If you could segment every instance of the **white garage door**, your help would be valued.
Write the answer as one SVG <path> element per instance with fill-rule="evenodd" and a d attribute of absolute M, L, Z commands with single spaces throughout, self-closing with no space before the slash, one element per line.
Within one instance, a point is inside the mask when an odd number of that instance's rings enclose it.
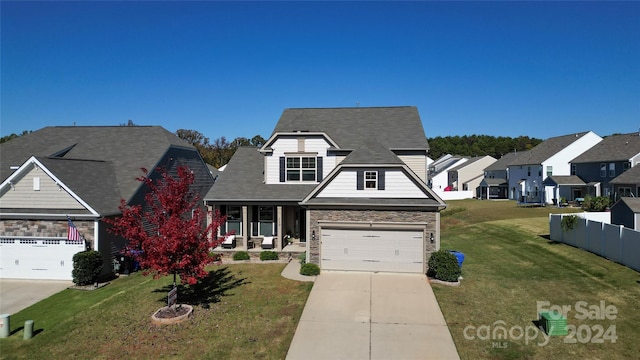
<path fill-rule="evenodd" d="M 422 273 L 424 260 L 423 231 L 369 230 L 323 229 L 321 233 L 321 268 L 327 270 L 379 271 L 386 272 L 397 272 Z"/>
<path fill-rule="evenodd" d="M 0 278 L 15 279 L 69 280 L 72 280 L 73 260 L 73 255 L 86 249 L 83 241 L 71 241 L 56 239 L 8 239 L 4 238 L 0 240 Z"/>

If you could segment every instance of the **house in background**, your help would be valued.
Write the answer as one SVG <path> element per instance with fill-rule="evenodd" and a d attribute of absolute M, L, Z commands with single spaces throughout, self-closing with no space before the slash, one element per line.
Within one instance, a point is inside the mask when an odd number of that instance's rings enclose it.
<path fill-rule="evenodd" d="M 516 155 L 523 154 L 514 152 L 505 154 L 502 157 L 485 168 L 483 178 L 480 184 L 480 193 L 477 198 L 484 199 L 508 199 L 508 164 L 515 160 Z"/>
<path fill-rule="evenodd" d="M 273 237 L 275 250 L 287 249 L 287 238 L 305 245 L 308 261 L 326 270 L 380 271 L 424 273 L 430 253 L 440 248 L 440 211 L 445 208 L 444 202 L 427 187 L 427 159 L 428 145 L 417 109 L 412 107 L 317 108 L 285 109 L 270 137 L 262 148 L 239 148 L 205 198 L 207 204 L 227 215 L 226 229 L 236 231 L 236 247 L 251 251 Z"/>
<path fill-rule="evenodd" d="M 566 176 L 570 175 L 571 170 L 570 161 L 603 140 L 603 139 L 592 131 L 549 138 L 530 150 L 520 154 L 508 165 L 509 198 L 516 200 L 520 203 L 536 204 L 543 205 L 549 203 L 553 203 L 554 199 L 558 200 L 558 194 L 557 187 L 544 185 L 543 182 L 547 177 Z"/>
<path fill-rule="evenodd" d="M 614 202 L 624 197 L 633 197 L 640 198 L 640 166 L 634 166 L 629 168 L 612 180 L 608 181 L 612 188 L 612 197 Z"/>
<path fill-rule="evenodd" d="M 488 166 L 496 162 L 496 159 L 491 156 L 488 155 L 484 156 L 473 157 L 463 163 L 448 170 L 448 182 L 452 187 L 454 191 L 472 191 L 474 197 L 479 197 L 480 191 L 479 187 L 484 175 L 484 169 Z"/>
<path fill-rule="evenodd" d="M 453 190 L 449 186 L 448 170 L 449 170 L 464 163 L 469 160 L 467 157 L 457 156 L 446 154 L 434 161 L 429 167 L 428 178 L 428 186 L 435 191 L 440 193 Z"/>
<path fill-rule="evenodd" d="M 581 187 L 574 187 L 572 197 L 584 197 L 585 195 L 609 197 L 616 201 L 620 196 L 627 196 L 615 192 L 613 184 L 615 178 L 624 193 L 638 195 L 632 177 L 617 178 L 640 162 L 640 134 L 636 132 L 628 134 L 620 134 L 608 136 L 590 149 L 571 160 L 571 174 L 579 177 L 585 184 Z M 626 183 L 630 187 L 625 187 L 624 181 L 631 181 Z"/>
<path fill-rule="evenodd" d="M 159 126 L 140 126 L 74 127 L 48 127 L 0 144 L 0 278 L 72 280 L 72 255 L 87 248 L 100 251 L 104 260 L 104 273 L 113 272 L 114 262 L 121 259 L 119 252 L 125 245 L 125 240 L 107 232 L 107 225 L 102 219 L 119 215 L 120 200 L 124 199 L 129 204 L 143 204 L 146 190 L 136 178 L 142 175 L 141 167 L 148 169 L 152 177 L 157 176 L 156 168 L 163 167 L 174 175 L 178 166 L 187 166 L 196 175 L 192 190 L 203 197 L 213 183 L 213 178 L 195 147 Z M 68 218 L 70 218 L 86 241 L 67 240 Z"/>

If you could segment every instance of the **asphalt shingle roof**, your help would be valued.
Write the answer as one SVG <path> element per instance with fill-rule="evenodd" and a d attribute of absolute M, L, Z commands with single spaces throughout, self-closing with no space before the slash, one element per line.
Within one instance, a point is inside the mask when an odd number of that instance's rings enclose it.
<path fill-rule="evenodd" d="M 627 205 L 629 209 L 630 209 L 635 213 L 640 213 L 640 198 L 626 197 L 622 197 L 621 196 L 620 201 Z"/>
<path fill-rule="evenodd" d="M 548 184 L 552 183 L 558 185 L 577 185 L 582 186 L 586 185 L 585 181 L 584 181 L 579 177 L 575 175 L 561 176 L 563 175 L 554 175 L 556 176 L 551 176 L 546 179 L 545 178 L 544 184 Z"/>
<path fill-rule="evenodd" d="M 571 161 L 571 163 L 607 162 L 608 161 L 627 161 L 640 153 L 640 135 L 637 133 L 612 135 L 604 138 L 603 140 Z"/>
<path fill-rule="evenodd" d="M 337 143 L 341 149 L 356 149 L 369 139 L 373 139 L 389 149 L 429 149 L 428 144 L 417 108 L 413 106 L 403 106 L 399 107 L 364 107 L 342 108 L 297 108 L 285 109 L 274 129 L 274 133 L 302 131 L 317 132 L 324 132 Z"/>
<path fill-rule="evenodd" d="M 588 133 L 589 132 L 582 132 L 573 134 L 550 138 L 539 144 L 529 151 L 520 153 L 509 165 L 511 166 L 516 165 L 525 165 L 540 164 L 563 149 Z"/>
<path fill-rule="evenodd" d="M 610 181 L 610 183 L 615 184 L 640 184 L 640 166 L 636 165 L 621 174 Z"/>
<path fill-rule="evenodd" d="M 188 150 L 196 150 L 193 146 L 160 126 L 55 126 L 42 129 L 0 144 L 0 181 L 5 181 L 14 171 L 11 167 L 21 165 L 33 155 L 46 164 L 75 192 L 92 206 L 106 210 L 113 208 L 112 194 L 119 205 L 120 198 L 130 200 L 141 184 L 135 179 L 142 175 L 141 168 L 153 170 L 166 152 L 172 147 Z M 103 195 L 96 194 L 104 189 Z M 94 203 L 87 200 L 93 199 Z"/>
<path fill-rule="evenodd" d="M 263 182 L 264 156 L 256 147 L 239 147 L 216 182 L 205 197 L 205 199 L 218 201 L 292 201 L 299 202 L 317 185 L 316 183 L 308 184 L 292 184 L 288 183 L 266 184 Z"/>
<path fill-rule="evenodd" d="M 486 171 L 495 171 L 506 170 L 509 164 L 514 161 L 519 154 L 522 154 L 522 152 L 511 152 L 503 155 L 495 162 L 484 169 Z"/>

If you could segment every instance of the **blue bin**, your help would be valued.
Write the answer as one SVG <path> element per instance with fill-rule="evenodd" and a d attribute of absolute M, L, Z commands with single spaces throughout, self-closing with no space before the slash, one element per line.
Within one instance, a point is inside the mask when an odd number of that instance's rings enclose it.
<path fill-rule="evenodd" d="M 456 256 L 458 263 L 459 267 L 462 268 L 463 260 L 464 262 L 465 257 L 464 253 L 452 250 L 449 250 L 449 252 Z"/>

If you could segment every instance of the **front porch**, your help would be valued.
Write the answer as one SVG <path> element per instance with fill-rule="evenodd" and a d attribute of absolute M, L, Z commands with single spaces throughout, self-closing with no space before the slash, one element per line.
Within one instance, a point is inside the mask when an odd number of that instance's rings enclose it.
<path fill-rule="evenodd" d="M 237 251 L 260 252 L 266 250 L 289 253 L 298 253 L 306 251 L 306 210 L 295 204 L 209 204 L 209 210 L 214 211 L 219 211 L 221 215 L 226 216 L 226 221 L 220 226 L 217 236 L 233 236 L 233 240 L 217 247 L 214 251 Z"/>

